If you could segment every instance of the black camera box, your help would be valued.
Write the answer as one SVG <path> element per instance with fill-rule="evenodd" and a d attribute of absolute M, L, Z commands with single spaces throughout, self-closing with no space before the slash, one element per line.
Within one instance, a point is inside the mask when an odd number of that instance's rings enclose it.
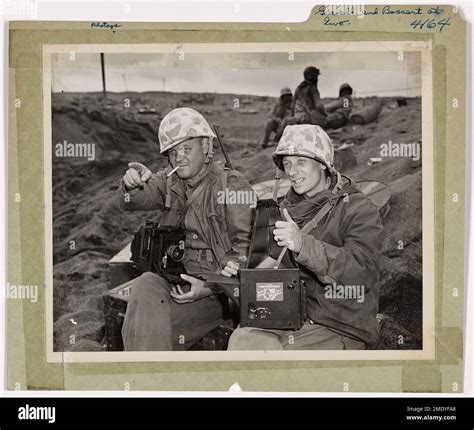
<path fill-rule="evenodd" d="M 160 226 L 148 219 L 143 227 L 142 225 L 139 230 L 134 236 L 131 246 L 131 260 L 135 262 L 138 270 L 143 273 L 149 271 L 161 274 L 178 275 L 185 272 L 182 262 L 185 251 L 185 241 L 186 237 L 184 229 L 178 227 L 166 226 Z"/>
<path fill-rule="evenodd" d="M 299 269 L 295 268 L 275 269 L 262 269 L 240 269 L 240 323 L 242 327 L 255 327 L 267 329 L 294 330 L 301 328 L 306 318 L 306 294 L 304 281 L 300 279 Z"/>

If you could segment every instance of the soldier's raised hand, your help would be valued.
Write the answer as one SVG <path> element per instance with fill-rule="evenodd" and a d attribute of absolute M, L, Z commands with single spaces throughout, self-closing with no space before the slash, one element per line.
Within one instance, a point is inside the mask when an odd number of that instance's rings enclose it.
<path fill-rule="evenodd" d="M 131 189 L 139 187 L 143 187 L 146 182 L 151 178 L 152 172 L 144 165 L 140 163 L 136 162 L 131 162 L 127 164 L 129 168 L 126 172 L 123 178 L 123 181 L 127 189 Z"/>
<path fill-rule="evenodd" d="M 280 247 L 287 247 L 292 251 L 299 253 L 301 249 L 302 245 L 302 234 L 297 224 L 294 222 L 289 214 L 288 210 L 285 207 L 283 210 L 283 215 L 286 221 L 277 221 L 274 228 L 273 232 L 275 240 Z"/>

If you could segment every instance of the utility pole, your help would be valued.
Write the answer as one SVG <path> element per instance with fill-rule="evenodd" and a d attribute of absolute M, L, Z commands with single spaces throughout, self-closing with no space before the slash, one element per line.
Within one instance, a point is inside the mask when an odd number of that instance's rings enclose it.
<path fill-rule="evenodd" d="M 102 80 L 103 88 L 103 101 L 105 102 L 107 98 L 106 89 L 105 72 L 104 57 L 104 53 L 100 53 L 101 63 Z"/>

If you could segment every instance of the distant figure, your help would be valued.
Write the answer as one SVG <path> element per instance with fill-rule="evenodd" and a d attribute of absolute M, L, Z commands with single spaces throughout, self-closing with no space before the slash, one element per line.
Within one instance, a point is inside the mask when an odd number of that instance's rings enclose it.
<path fill-rule="evenodd" d="M 292 112 L 292 105 L 293 97 L 291 89 L 287 87 L 281 88 L 279 100 L 275 103 L 271 111 L 270 116 L 267 121 L 265 125 L 265 129 L 264 136 L 262 143 L 263 148 L 269 146 L 270 136 L 272 132 L 278 135 L 279 128 L 281 127 L 285 118 L 291 116 Z"/>
<path fill-rule="evenodd" d="M 283 133 L 284 128 L 288 125 L 303 124 L 307 124 L 318 125 L 324 128 L 326 124 L 327 114 L 323 105 L 318 88 L 318 79 L 320 74 L 320 70 L 313 66 L 309 66 L 304 71 L 304 81 L 300 83 L 295 91 L 293 102 L 293 116 L 286 118 L 274 140 L 279 141 Z"/>
<path fill-rule="evenodd" d="M 325 106 L 326 111 L 329 113 L 326 124 L 325 129 L 334 129 L 342 127 L 348 123 L 353 106 L 353 102 L 352 98 L 353 90 L 349 84 L 345 83 L 340 86 L 339 93 L 339 98 L 330 104 Z"/>

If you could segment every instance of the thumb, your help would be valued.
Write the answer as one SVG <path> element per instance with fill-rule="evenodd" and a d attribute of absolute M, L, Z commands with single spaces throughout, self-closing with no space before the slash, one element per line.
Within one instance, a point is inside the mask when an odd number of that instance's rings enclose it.
<path fill-rule="evenodd" d="M 146 171 L 142 172 L 141 172 L 142 174 L 141 178 L 142 182 L 146 182 L 151 178 L 152 174 L 152 172 L 147 168 L 143 169 Z"/>
<path fill-rule="evenodd" d="M 190 282 L 194 279 L 193 278 L 185 274 L 181 274 L 180 277 L 184 280 Z"/>
<path fill-rule="evenodd" d="M 239 261 L 243 263 L 247 262 L 247 258 L 246 255 L 240 255 L 239 257 Z"/>
<path fill-rule="evenodd" d="M 283 210 L 283 215 L 285 219 L 287 222 L 291 222 L 294 223 L 294 222 L 291 217 L 287 209 L 285 207 Z"/>

